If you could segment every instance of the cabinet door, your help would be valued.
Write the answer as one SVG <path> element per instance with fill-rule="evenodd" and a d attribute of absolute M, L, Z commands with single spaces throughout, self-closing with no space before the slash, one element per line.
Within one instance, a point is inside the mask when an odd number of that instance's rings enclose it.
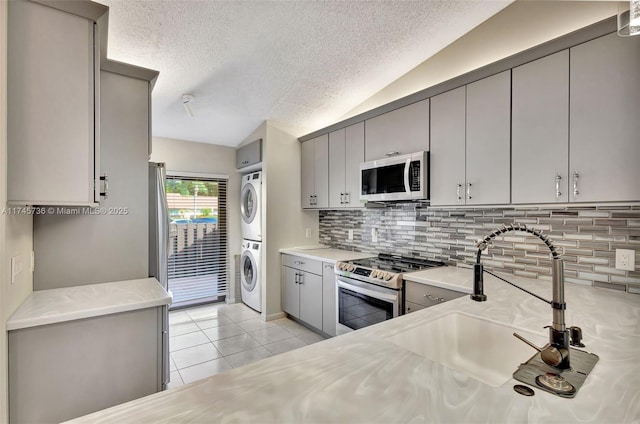
<path fill-rule="evenodd" d="M 465 135 L 466 109 L 465 102 L 466 90 L 464 86 L 435 96 L 431 100 L 431 139 L 430 162 L 430 195 L 431 205 L 465 205 Z"/>
<path fill-rule="evenodd" d="M 339 208 L 344 207 L 345 179 L 346 166 L 345 143 L 345 128 L 329 133 L 329 208 Z"/>
<path fill-rule="evenodd" d="M 506 71 L 467 85 L 466 146 L 466 155 L 467 205 L 484 204 L 510 204 L 510 112 L 511 102 L 510 71 Z"/>
<path fill-rule="evenodd" d="M 314 140 L 305 141 L 301 146 L 301 202 L 302 208 L 313 208 L 313 197 L 315 193 L 314 170 Z"/>
<path fill-rule="evenodd" d="M 299 308 L 300 314 L 299 318 L 306 323 L 318 329 L 322 329 L 323 321 L 323 304 L 322 300 L 323 292 L 323 280 L 322 276 L 306 272 L 302 274 L 299 285 Z"/>
<path fill-rule="evenodd" d="M 565 50 L 513 69 L 512 98 L 512 203 L 541 203 L 568 202 L 568 169 L 569 151 L 568 134 L 569 74 L 569 51 Z"/>
<path fill-rule="evenodd" d="M 570 170 L 572 180 L 574 171 L 578 174 L 577 189 L 578 195 L 574 194 L 572 181 L 570 200 L 584 202 L 607 201 L 640 201 L 640 167 L 637 162 L 640 157 L 640 70 L 640 37 L 622 38 L 613 33 L 577 46 L 570 50 Z"/>
<path fill-rule="evenodd" d="M 329 205 L 329 147 L 328 134 L 318 137 L 314 142 L 314 180 L 316 200 L 315 208 L 327 208 Z"/>
<path fill-rule="evenodd" d="M 282 310 L 297 318 L 300 318 L 299 287 L 297 275 L 300 271 L 282 265 L 281 277 L 282 279 Z"/>
<path fill-rule="evenodd" d="M 365 160 L 364 156 L 365 146 L 364 122 L 359 123 L 345 128 L 345 156 L 346 160 L 345 179 L 345 185 L 346 201 L 345 206 L 350 207 L 364 207 L 364 203 L 361 203 L 359 199 L 360 191 L 360 173 L 359 166 Z"/>
<path fill-rule="evenodd" d="M 262 139 L 258 139 L 236 150 L 236 168 L 240 169 L 261 162 L 262 158 Z"/>
<path fill-rule="evenodd" d="M 389 155 L 406 154 L 429 150 L 429 98 L 375 117 L 366 121 L 365 126 L 365 160 L 369 161 L 383 158 Z"/>
<path fill-rule="evenodd" d="M 336 336 L 336 285 L 334 267 L 333 263 L 323 263 L 322 288 L 322 330 L 323 332 L 332 336 Z"/>
<path fill-rule="evenodd" d="M 98 53 L 94 55 L 94 22 L 79 16 L 35 3 L 24 1 L 10 1 L 9 6 L 8 33 L 8 124 L 7 142 L 8 168 L 8 201 L 12 203 L 49 205 L 95 205 L 99 200 L 99 190 L 94 190 L 94 180 L 99 177 L 98 124 L 99 114 L 96 102 L 99 85 Z"/>

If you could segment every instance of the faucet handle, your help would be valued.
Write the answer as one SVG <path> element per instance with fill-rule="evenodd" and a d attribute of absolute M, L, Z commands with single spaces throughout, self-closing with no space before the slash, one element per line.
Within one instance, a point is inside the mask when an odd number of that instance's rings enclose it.
<path fill-rule="evenodd" d="M 582 340 L 582 332 L 581 328 L 576 326 L 573 326 L 569 328 L 570 336 L 570 345 L 572 346 L 581 347 L 585 347 L 581 340 Z"/>

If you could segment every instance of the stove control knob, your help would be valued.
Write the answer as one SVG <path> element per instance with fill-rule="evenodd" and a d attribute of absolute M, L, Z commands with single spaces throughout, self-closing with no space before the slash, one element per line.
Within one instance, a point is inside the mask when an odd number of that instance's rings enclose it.
<path fill-rule="evenodd" d="M 373 270 L 372 271 L 370 275 L 371 278 L 378 278 L 379 274 L 379 271 L 375 269 Z"/>
<path fill-rule="evenodd" d="M 378 275 L 378 278 L 381 280 L 385 278 L 386 272 L 382 271 L 380 271 Z"/>
<path fill-rule="evenodd" d="M 393 274 L 388 272 L 384 274 L 384 280 L 387 281 L 391 280 L 391 279 L 393 276 Z"/>
<path fill-rule="evenodd" d="M 356 268 L 356 266 L 352 264 L 349 264 L 348 267 L 348 271 L 351 272 L 355 270 Z"/>
<path fill-rule="evenodd" d="M 336 269 L 341 270 L 344 268 L 344 264 L 341 262 L 337 262 L 336 265 Z"/>

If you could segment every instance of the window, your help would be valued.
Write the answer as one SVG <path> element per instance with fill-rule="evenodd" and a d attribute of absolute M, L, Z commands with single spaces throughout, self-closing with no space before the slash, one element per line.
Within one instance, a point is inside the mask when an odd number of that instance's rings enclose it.
<path fill-rule="evenodd" d="M 173 296 L 173 307 L 178 307 L 218 300 L 228 295 L 227 230 L 227 180 L 220 178 L 194 178 L 175 176 L 167 176 L 166 189 L 170 223 L 170 240 L 168 252 L 168 284 Z"/>

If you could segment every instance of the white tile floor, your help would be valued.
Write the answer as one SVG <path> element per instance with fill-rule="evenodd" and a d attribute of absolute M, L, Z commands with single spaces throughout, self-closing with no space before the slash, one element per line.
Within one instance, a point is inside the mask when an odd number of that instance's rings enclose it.
<path fill-rule="evenodd" d="M 264 322 L 258 313 L 241 303 L 233 304 L 218 303 L 211 305 L 169 312 L 170 333 L 171 381 L 168 388 L 175 387 L 278 354 L 323 340 L 322 336 L 287 318 Z"/>

